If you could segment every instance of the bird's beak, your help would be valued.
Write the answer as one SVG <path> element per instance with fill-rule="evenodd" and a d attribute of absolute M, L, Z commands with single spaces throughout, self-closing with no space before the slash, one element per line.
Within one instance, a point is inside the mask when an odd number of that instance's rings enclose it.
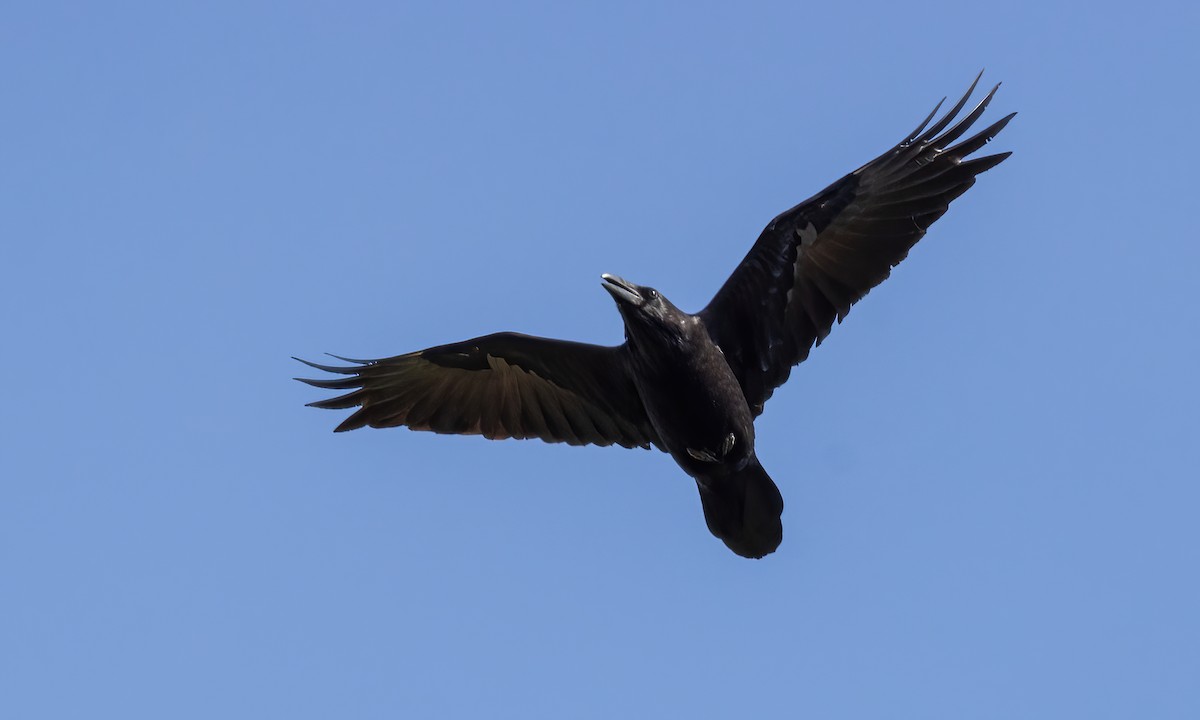
<path fill-rule="evenodd" d="M 617 276 L 605 273 L 602 276 L 603 287 L 609 292 L 618 303 L 627 303 L 635 306 L 639 306 L 643 304 L 644 300 L 640 292 L 638 291 L 637 286 Z"/>

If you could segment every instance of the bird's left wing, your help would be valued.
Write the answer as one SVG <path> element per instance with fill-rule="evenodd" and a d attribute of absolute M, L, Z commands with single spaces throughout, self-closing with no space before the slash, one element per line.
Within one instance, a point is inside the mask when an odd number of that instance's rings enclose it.
<path fill-rule="evenodd" d="M 500 333 L 384 359 L 363 361 L 338 358 L 355 364 L 346 368 L 300 361 L 316 369 L 348 376 L 331 380 L 297 379 L 317 387 L 351 392 L 309 405 L 327 409 L 359 408 L 336 428 L 337 432 L 368 426 L 378 428 L 400 426 L 449 434 L 478 434 L 490 439 L 515 438 L 539 438 L 548 442 L 646 447 L 659 442 L 624 362 L 622 347 L 607 347 L 534 337 L 513 333 Z"/>
<path fill-rule="evenodd" d="M 859 299 L 887 278 L 934 221 L 947 211 L 949 203 L 972 187 L 977 175 L 1004 161 L 1010 152 L 966 160 L 995 136 L 1016 113 L 1010 114 L 965 140 L 954 144 L 982 114 L 999 86 L 994 87 L 976 107 L 951 127 L 950 123 L 964 107 L 979 78 L 951 111 L 926 130 L 941 104 L 900 144 L 772 221 L 700 316 L 731 366 L 756 416 L 776 388 L 788 379 L 792 366 L 804 360 Z"/>

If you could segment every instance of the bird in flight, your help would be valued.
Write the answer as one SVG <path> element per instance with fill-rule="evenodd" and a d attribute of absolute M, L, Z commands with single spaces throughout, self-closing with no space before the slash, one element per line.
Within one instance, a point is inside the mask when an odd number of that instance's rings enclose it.
<path fill-rule="evenodd" d="M 609 347 L 503 332 L 377 360 L 340 359 L 349 367 L 300 362 L 342 378 L 299 380 L 313 386 L 346 393 L 309 404 L 323 409 L 356 409 L 335 431 L 403 426 L 414 430 L 607 446 L 657 448 L 668 453 L 696 483 L 708 529 L 737 555 L 760 559 L 781 544 L 783 497 L 756 457 L 754 421 L 772 394 L 861 298 L 886 279 L 949 204 L 975 184 L 976 176 L 1007 159 L 1009 152 L 968 159 L 1000 132 L 1016 113 L 1008 115 L 961 141 L 991 102 L 999 84 L 957 122 L 979 80 L 978 76 L 959 103 L 934 123 L 941 101 L 919 127 L 893 148 L 772 220 L 708 305 L 695 315 L 680 310 L 656 289 L 604 273 L 601 283 L 614 299 L 625 327 L 625 343 Z"/>

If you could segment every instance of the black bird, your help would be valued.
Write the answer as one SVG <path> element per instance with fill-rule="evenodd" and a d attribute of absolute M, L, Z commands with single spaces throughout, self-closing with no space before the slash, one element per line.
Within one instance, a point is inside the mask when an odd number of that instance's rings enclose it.
<path fill-rule="evenodd" d="M 614 348 L 502 332 L 380 360 L 339 359 L 354 364 L 348 367 L 303 363 L 346 378 L 302 381 L 317 387 L 350 392 L 309 405 L 329 409 L 359 408 L 335 429 L 402 426 L 441 433 L 481 435 L 489 439 L 538 438 L 548 442 L 660 448 L 696 481 L 709 530 L 738 555 L 757 559 L 776 550 L 782 539 L 782 496 L 756 457 L 754 423 L 773 391 L 868 291 L 883 281 L 951 202 L 974 184 L 977 175 L 1007 159 L 1009 152 L 966 160 L 994 137 L 1015 116 L 1014 112 L 955 145 L 980 117 L 1000 85 L 951 127 L 979 81 L 979 76 L 953 109 L 927 129 L 942 103 L 901 143 L 770 222 L 708 306 L 695 315 L 681 311 L 657 290 L 604 273 L 603 286 L 615 300 L 625 326 L 625 343 Z"/>

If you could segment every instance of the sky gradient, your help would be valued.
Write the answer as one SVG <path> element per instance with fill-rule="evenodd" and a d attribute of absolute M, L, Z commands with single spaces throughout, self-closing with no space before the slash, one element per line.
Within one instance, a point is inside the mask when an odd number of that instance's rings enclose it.
<path fill-rule="evenodd" d="M 1151 2 L 1132 7 L 1020 2 L 974 10 L 957 3 L 595 3 L 39 3 L 9 8 L 0 27 L 0 225 L 6 395 L 0 426 L 0 718 L 483 718 L 578 717 L 1200 718 L 1200 409 L 1196 189 L 1195 5 Z M 1015 152 L 952 206 L 889 281 L 869 295 L 774 395 L 757 425 L 759 456 L 786 496 L 784 545 L 763 562 L 738 559 L 707 533 L 693 483 L 662 453 L 384 431 L 330 432 L 345 414 L 302 407 L 327 394 L 290 380 L 307 372 L 289 357 L 381 357 L 501 330 L 615 345 L 623 335 L 602 271 L 657 287 L 683 309 L 701 309 L 771 218 L 899 141 L 943 95 L 957 97 L 984 66 L 984 84 L 1005 83 L 980 125 L 1021 112 L 987 150 Z"/>

